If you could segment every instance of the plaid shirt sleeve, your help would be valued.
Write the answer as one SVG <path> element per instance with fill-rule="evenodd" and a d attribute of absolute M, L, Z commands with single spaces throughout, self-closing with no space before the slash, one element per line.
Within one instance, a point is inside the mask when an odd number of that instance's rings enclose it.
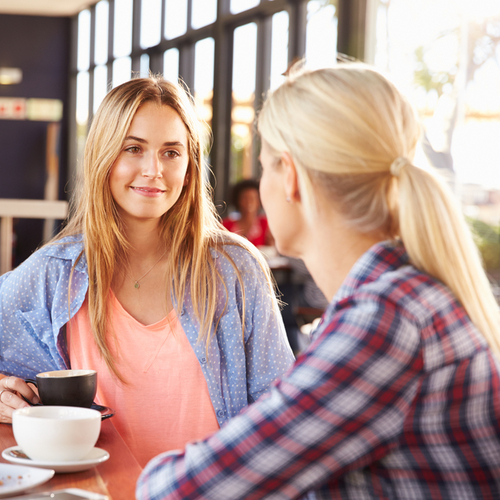
<path fill-rule="evenodd" d="M 321 327 L 316 339 L 285 376 L 272 387 L 271 391 L 205 441 L 187 446 L 184 453 L 167 453 L 154 458 L 144 470 L 137 485 L 137 498 L 141 500 L 178 499 L 209 499 L 213 500 L 271 498 L 275 499 L 296 498 L 325 483 L 333 481 L 348 472 L 365 466 L 384 457 L 397 445 L 422 376 L 423 364 L 419 329 L 389 301 L 379 298 L 343 304 Z"/>

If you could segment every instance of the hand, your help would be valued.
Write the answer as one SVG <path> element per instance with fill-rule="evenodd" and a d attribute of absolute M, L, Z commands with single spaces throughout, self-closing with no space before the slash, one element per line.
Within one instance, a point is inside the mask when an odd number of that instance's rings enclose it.
<path fill-rule="evenodd" d="M 14 410 L 19 408 L 28 407 L 28 403 L 22 399 L 21 395 L 23 396 L 34 404 L 40 403 L 40 401 L 38 396 L 23 379 L 12 376 L 6 376 L 0 379 L 0 422 L 5 423 L 12 423 L 12 414 Z"/>

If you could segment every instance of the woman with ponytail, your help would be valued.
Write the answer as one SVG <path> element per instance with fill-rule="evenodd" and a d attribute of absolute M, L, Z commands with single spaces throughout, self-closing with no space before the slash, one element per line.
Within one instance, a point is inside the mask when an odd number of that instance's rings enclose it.
<path fill-rule="evenodd" d="M 500 498 L 500 315 L 471 235 L 453 197 L 437 176 L 414 165 L 413 158 L 421 130 L 412 107 L 387 79 L 366 65 L 350 64 L 314 71 L 296 70 L 268 97 L 259 116 L 258 129 L 262 138 L 261 160 L 263 173 L 260 185 L 261 197 L 279 253 L 301 258 L 330 302 L 307 350 L 265 396 L 244 411 L 213 436 L 181 453 L 161 455 L 149 463 L 138 483 L 138 499 L 238 499 L 277 498 L 360 499 L 464 500 Z"/>
<path fill-rule="evenodd" d="M 158 77 L 134 79 L 109 91 L 92 122 L 85 149 L 83 188 L 74 212 L 61 234 L 13 271 L 0 277 L 0 372 L 6 376 L 0 379 L 0 422 L 10 422 L 13 410 L 26 405 L 21 395 L 35 403 L 39 400 L 23 379 L 41 372 L 65 369 L 92 369 L 98 372 L 97 403 L 117 411 L 112 421 L 141 466 L 162 451 L 181 448 L 188 442 L 205 437 L 261 395 L 293 362 L 267 265 L 255 247 L 222 227 L 213 204 L 201 142 L 203 125 L 185 88 Z"/>

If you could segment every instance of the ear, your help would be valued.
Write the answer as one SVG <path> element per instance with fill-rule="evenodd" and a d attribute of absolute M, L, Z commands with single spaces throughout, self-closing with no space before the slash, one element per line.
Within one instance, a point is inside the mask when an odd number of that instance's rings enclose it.
<path fill-rule="evenodd" d="M 295 164 L 293 159 L 291 155 L 287 152 L 283 152 L 281 156 L 281 164 L 284 169 L 285 179 L 285 191 L 286 197 L 293 201 L 301 201 L 300 193 L 298 181 L 298 176 Z"/>

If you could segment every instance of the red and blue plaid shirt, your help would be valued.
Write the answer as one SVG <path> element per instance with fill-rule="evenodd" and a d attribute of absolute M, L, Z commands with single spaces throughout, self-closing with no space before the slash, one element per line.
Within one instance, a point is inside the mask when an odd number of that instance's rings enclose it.
<path fill-rule="evenodd" d="M 137 498 L 141 500 L 178 499 L 296 499 L 308 493 L 320 499 L 403 499 L 408 500 L 453 499 L 500 499 L 500 365 L 462 307 L 445 286 L 410 265 L 403 247 L 387 243 L 376 245 L 359 259 L 328 308 L 308 349 L 270 391 L 205 441 L 187 446 L 184 453 L 174 452 L 161 455 L 150 462 L 137 483 Z"/>

